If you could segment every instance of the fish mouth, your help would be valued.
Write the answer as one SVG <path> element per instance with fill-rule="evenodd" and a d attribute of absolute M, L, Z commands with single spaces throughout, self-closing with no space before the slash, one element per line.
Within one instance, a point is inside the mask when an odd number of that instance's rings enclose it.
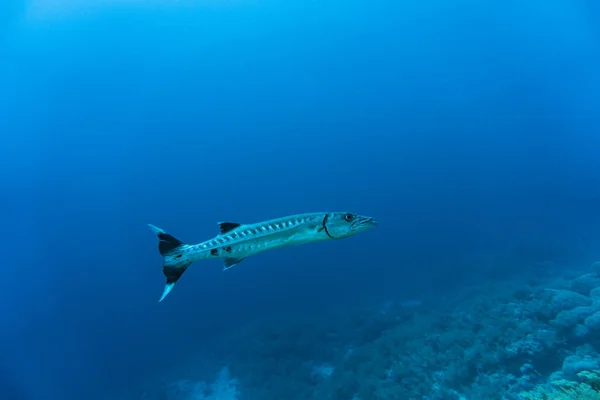
<path fill-rule="evenodd" d="M 372 217 L 364 217 L 356 221 L 353 227 L 355 229 L 363 229 L 375 226 L 379 223 Z"/>

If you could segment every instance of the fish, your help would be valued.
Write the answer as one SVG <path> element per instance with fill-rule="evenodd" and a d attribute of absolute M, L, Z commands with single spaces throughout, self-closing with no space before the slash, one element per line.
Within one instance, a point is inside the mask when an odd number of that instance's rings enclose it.
<path fill-rule="evenodd" d="M 309 243 L 343 239 L 367 230 L 375 226 L 377 222 L 374 218 L 347 212 L 317 212 L 292 215 L 251 224 L 243 224 L 232 222 L 218 222 L 220 233 L 212 239 L 196 244 L 187 244 L 154 225 L 148 224 L 153 233 L 158 237 L 158 250 L 163 259 L 163 273 L 166 279 L 164 290 L 159 302 L 163 301 L 189 266 L 193 263 L 202 260 L 221 259 L 223 263 L 223 270 L 228 270 L 251 256 L 270 250 Z"/>

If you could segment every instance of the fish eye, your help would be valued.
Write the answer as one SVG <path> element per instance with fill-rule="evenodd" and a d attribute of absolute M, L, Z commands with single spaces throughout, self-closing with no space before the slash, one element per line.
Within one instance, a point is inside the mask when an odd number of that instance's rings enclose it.
<path fill-rule="evenodd" d="M 350 222 L 354 219 L 354 215 L 349 213 L 348 213 L 343 216 L 343 217 L 345 221 Z"/>

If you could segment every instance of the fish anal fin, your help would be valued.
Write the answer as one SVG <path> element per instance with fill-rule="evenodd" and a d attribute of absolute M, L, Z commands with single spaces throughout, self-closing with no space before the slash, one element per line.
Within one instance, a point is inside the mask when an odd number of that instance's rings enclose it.
<path fill-rule="evenodd" d="M 227 258 L 223 259 L 224 266 L 224 270 L 226 270 L 239 263 L 243 261 L 246 257 L 242 257 L 244 258 Z"/>
<path fill-rule="evenodd" d="M 232 222 L 221 222 L 219 223 L 220 233 L 222 234 L 226 233 L 240 226 L 241 226 L 241 224 Z"/>

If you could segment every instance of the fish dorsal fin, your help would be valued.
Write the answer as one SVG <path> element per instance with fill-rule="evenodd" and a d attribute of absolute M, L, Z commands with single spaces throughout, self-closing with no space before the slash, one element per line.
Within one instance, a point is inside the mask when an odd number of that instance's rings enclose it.
<path fill-rule="evenodd" d="M 243 261 L 246 257 L 241 257 L 243 258 L 226 258 L 223 260 L 224 266 L 224 270 L 226 270 L 239 263 Z"/>
<path fill-rule="evenodd" d="M 220 222 L 219 225 L 220 229 L 220 233 L 223 234 L 228 232 L 240 226 L 242 224 L 231 222 Z"/>

